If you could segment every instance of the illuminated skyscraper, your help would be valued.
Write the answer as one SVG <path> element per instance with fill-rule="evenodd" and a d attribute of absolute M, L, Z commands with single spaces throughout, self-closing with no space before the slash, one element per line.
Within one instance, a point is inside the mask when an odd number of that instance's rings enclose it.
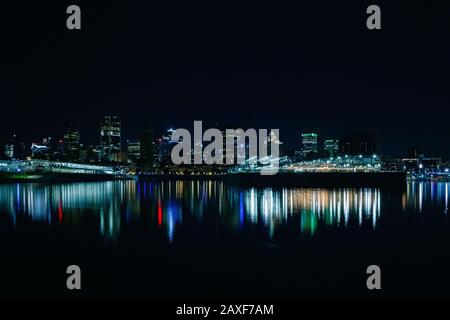
<path fill-rule="evenodd" d="M 102 150 L 103 157 L 105 160 L 112 161 L 116 159 L 121 150 L 121 121 L 119 117 L 115 116 L 104 116 L 101 122 L 100 143 Z"/>
<path fill-rule="evenodd" d="M 128 155 L 128 159 L 131 163 L 136 164 L 140 161 L 141 155 L 141 141 L 139 140 L 127 140 L 127 147 Z"/>
<path fill-rule="evenodd" d="M 336 157 L 339 153 L 339 140 L 335 139 L 326 139 L 324 143 L 324 148 L 327 156 L 330 157 Z"/>
<path fill-rule="evenodd" d="M 74 162 L 79 161 L 80 155 L 80 135 L 78 123 L 71 122 L 66 124 L 64 134 L 64 158 L 69 161 L 73 161 Z"/>
<path fill-rule="evenodd" d="M 303 133 L 302 136 L 302 153 L 305 157 L 310 153 L 317 153 L 318 151 L 318 134 L 316 133 Z"/>

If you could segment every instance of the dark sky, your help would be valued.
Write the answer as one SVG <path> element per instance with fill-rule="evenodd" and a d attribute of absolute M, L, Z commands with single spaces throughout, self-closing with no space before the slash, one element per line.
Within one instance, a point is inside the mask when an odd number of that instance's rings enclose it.
<path fill-rule="evenodd" d="M 385 154 L 402 155 L 412 146 L 417 146 L 428 154 L 449 156 L 450 120 L 450 6 L 441 1 L 295 1 L 296 5 L 262 2 L 244 4 L 225 1 L 192 2 L 146 1 L 95 1 L 21 2 L 15 5 L 2 5 L 0 24 L 1 39 L 0 102 L 1 108 L 0 135 L 15 133 L 30 139 L 62 135 L 65 121 L 76 120 L 80 122 L 83 143 L 97 143 L 100 117 L 105 114 L 121 115 L 125 137 L 134 137 L 142 128 L 192 127 L 194 120 L 203 120 L 207 127 L 220 123 L 247 128 L 280 128 L 281 140 L 293 147 L 299 146 L 301 132 L 315 130 L 323 137 L 332 137 L 344 133 L 372 132 L 378 134 Z M 82 31 L 69 31 L 66 27 L 66 7 L 77 3 L 82 9 Z M 382 11 L 382 30 L 371 31 L 366 28 L 366 9 L 369 4 L 378 4 Z"/>

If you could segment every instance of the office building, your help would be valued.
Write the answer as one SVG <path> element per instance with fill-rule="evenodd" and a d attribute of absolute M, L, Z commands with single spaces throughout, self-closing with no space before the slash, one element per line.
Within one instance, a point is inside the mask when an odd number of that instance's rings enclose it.
<path fill-rule="evenodd" d="M 151 170 L 153 167 L 154 142 L 153 136 L 153 132 L 149 130 L 146 130 L 141 133 L 139 145 L 140 145 L 140 161 L 139 161 L 141 169 L 145 171 Z"/>
<path fill-rule="evenodd" d="M 302 153 L 304 157 L 306 157 L 312 153 L 317 154 L 318 152 L 318 134 L 316 133 L 303 133 L 302 136 Z"/>
<path fill-rule="evenodd" d="M 127 140 L 127 145 L 128 159 L 131 163 L 136 164 L 140 161 L 141 155 L 141 144 L 140 140 L 129 139 L 131 140 Z"/>
<path fill-rule="evenodd" d="M 121 150 L 121 121 L 119 117 L 115 116 L 104 116 L 101 122 L 100 141 L 100 145 L 102 149 L 102 155 L 104 160 L 109 161 L 113 161 L 118 158 L 117 154 L 119 154 Z"/>
<path fill-rule="evenodd" d="M 64 140 L 64 156 L 65 160 L 72 162 L 77 162 L 80 158 L 80 134 L 79 127 L 78 123 L 72 122 L 66 124 L 65 128 L 63 142 Z"/>
<path fill-rule="evenodd" d="M 324 143 L 324 149 L 327 157 L 336 157 L 339 153 L 339 140 L 335 139 L 326 139 Z"/>

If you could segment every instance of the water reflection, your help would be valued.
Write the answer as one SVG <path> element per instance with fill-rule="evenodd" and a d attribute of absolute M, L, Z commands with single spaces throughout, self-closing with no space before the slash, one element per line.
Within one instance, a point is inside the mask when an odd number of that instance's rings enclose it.
<path fill-rule="evenodd" d="M 346 227 L 350 224 L 361 227 L 365 225 L 376 228 L 383 210 L 382 204 L 391 206 L 397 204 L 404 210 L 422 212 L 425 204 L 441 207 L 443 213 L 447 215 L 449 190 L 448 183 L 409 183 L 405 193 L 398 195 L 387 195 L 376 189 L 271 189 L 240 189 L 222 182 L 205 181 L 146 183 L 139 183 L 132 181 L 105 182 L 64 184 L 12 184 L 0 185 L 0 218 L 9 217 L 8 221 L 19 228 L 18 218 L 24 218 L 36 223 L 43 223 L 53 226 L 57 225 L 79 227 L 84 218 L 97 223 L 98 232 L 107 239 L 115 240 L 120 234 L 123 227 L 132 224 L 149 226 L 148 232 L 162 230 L 166 235 L 169 242 L 176 241 L 177 230 L 187 224 L 206 228 L 211 227 L 205 221 L 211 222 L 224 232 L 238 232 L 252 227 L 261 227 L 272 238 L 279 227 L 295 228 L 299 234 L 314 235 L 320 225 L 334 227 Z"/>
<path fill-rule="evenodd" d="M 449 183 L 437 182 L 415 182 L 407 184 L 407 188 L 406 193 L 404 197 L 403 209 L 408 210 L 415 211 L 421 213 L 423 212 L 425 206 L 428 207 L 432 207 L 438 211 L 447 214 L 448 212 L 449 187 Z"/>

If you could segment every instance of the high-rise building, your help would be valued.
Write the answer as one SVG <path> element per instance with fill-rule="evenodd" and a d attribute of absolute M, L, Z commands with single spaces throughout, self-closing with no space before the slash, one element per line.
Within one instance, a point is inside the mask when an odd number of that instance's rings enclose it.
<path fill-rule="evenodd" d="M 101 122 L 100 143 L 102 149 L 103 158 L 108 161 L 112 161 L 117 158 L 117 154 L 121 152 L 121 121 L 119 117 L 115 116 L 104 116 Z"/>
<path fill-rule="evenodd" d="M 14 144 L 7 144 L 6 143 L 4 152 L 6 157 L 10 159 L 12 159 L 14 156 Z"/>
<path fill-rule="evenodd" d="M 141 132 L 140 143 L 139 141 L 140 147 L 140 165 L 141 169 L 145 171 L 148 170 L 152 169 L 153 165 L 154 142 L 153 137 L 153 132 L 149 130 L 148 130 Z"/>
<path fill-rule="evenodd" d="M 377 154 L 377 147 L 376 136 L 373 134 L 352 134 L 348 135 L 342 135 L 339 140 L 340 153 L 346 155 L 370 155 Z"/>
<path fill-rule="evenodd" d="M 140 161 L 141 155 L 141 144 L 140 140 L 135 140 L 129 139 L 131 140 L 127 140 L 127 146 L 128 158 L 130 162 L 136 164 Z"/>
<path fill-rule="evenodd" d="M 339 153 L 339 140 L 335 139 L 327 139 L 326 141 L 325 139 L 324 146 L 325 152 L 328 157 L 336 157 Z"/>
<path fill-rule="evenodd" d="M 302 153 L 304 157 L 308 156 L 308 154 L 313 153 L 318 153 L 318 134 L 316 133 L 303 133 L 302 136 Z"/>
<path fill-rule="evenodd" d="M 75 162 L 79 161 L 80 157 L 80 136 L 79 127 L 78 123 L 72 122 L 66 124 L 65 129 L 63 141 L 64 141 L 64 158 L 69 161 Z"/>

